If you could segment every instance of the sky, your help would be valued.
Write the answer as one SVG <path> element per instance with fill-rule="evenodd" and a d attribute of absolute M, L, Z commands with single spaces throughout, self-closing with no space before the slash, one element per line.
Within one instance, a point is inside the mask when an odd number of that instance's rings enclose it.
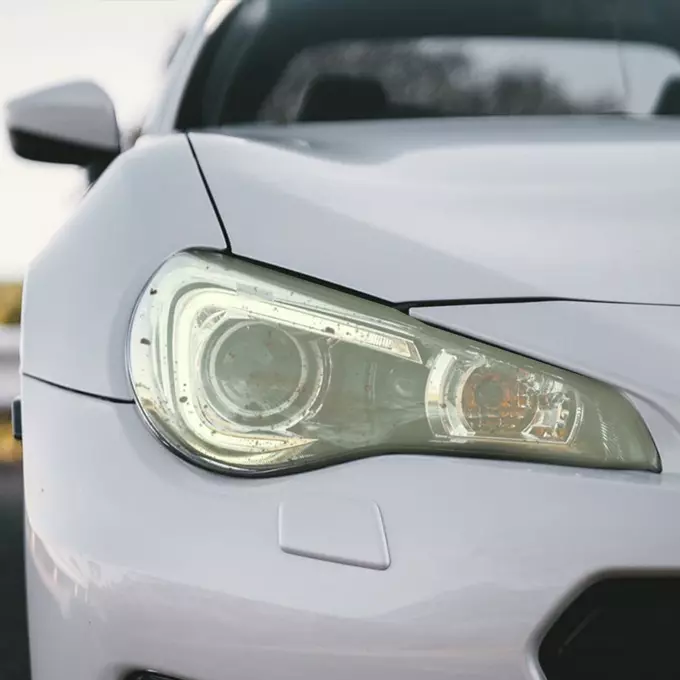
<path fill-rule="evenodd" d="M 163 62 L 169 45 L 179 30 L 199 12 L 204 0 L 0 0 L 0 106 L 14 96 L 60 81 L 86 78 L 98 82 L 112 97 L 122 127 L 132 126 L 143 116 L 146 106 L 159 86 Z M 22 278 L 26 267 L 73 210 L 84 188 L 82 171 L 66 166 L 53 166 L 19 160 L 12 154 L 5 132 L 0 130 L 0 281 Z"/>

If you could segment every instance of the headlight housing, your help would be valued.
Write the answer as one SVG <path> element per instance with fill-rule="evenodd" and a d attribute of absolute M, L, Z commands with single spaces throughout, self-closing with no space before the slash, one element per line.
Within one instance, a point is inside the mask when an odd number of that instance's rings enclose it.
<path fill-rule="evenodd" d="M 393 308 L 217 253 L 196 251 L 176 254 L 161 267 L 142 294 L 132 324 L 129 345 L 129 367 L 136 400 L 154 431 L 175 450 L 196 463 L 233 474 L 260 475 L 290 472 L 362 457 L 406 452 L 510 459 L 579 466 L 658 471 L 661 463 L 649 433 L 635 409 L 620 393 L 603 383 L 424 324 Z"/>

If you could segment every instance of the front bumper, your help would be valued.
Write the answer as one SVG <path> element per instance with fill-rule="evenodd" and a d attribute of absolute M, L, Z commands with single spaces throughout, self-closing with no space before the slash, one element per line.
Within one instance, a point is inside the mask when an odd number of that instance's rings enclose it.
<path fill-rule="evenodd" d="M 542 677 L 535 656 L 540 637 L 564 604 L 589 582 L 608 572 L 680 572 L 680 542 L 674 539 L 680 506 L 680 479 L 673 474 L 619 473 L 432 457 L 398 456 L 371 459 L 298 475 L 257 481 L 224 477 L 191 467 L 165 449 L 147 429 L 133 404 L 106 402 L 24 378 L 23 393 L 29 608 L 33 680 L 117 680 L 133 669 L 150 669 L 190 680 L 376 679 L 405 680 L 513 680 Z M 367 568 L 288 554 L 281 549 L 278 523 L 280 504 L 303 499 L 309 508 L 333 500 L 379 506 L 389 550 L 389 568 Z M 308 526 L 321 540 L 336 535 L 347 519 L 337 516 L 334 524 L 320 513 Z"/>

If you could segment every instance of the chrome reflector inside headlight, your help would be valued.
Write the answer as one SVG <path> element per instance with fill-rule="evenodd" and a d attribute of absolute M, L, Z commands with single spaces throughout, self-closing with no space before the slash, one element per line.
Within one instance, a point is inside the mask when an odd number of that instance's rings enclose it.
<path fill-rule="evenodd" d="M 604 384 L 422 323 L 395 309 L 216 253 L 196 252 L 175 255 L 159 270 L 142 295 L 132 325 L 129 350 L 131 378 L 138 403 L 153 429 L 175 450 L 195 462 L 229 472 L 248 475 L 280 473 L 373 455 L 405 452 L 500 458 L 595 467 L 659 471 L 660 465 L 655 446 L 640 416 L 620 393 Z"/>

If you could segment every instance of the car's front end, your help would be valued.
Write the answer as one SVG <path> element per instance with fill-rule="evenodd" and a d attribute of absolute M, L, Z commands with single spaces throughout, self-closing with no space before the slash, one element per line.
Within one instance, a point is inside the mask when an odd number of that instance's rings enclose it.
<path fill-rule="evenodd" d="M 444 122 L 299 127 L 260 134 L 183 134 L 144 145 L 116 161 L 28 274 L 25 296 L 22 401 L 25 459 L 29 604 L 33 679 L 110 680 L 158 675 L 189 680 L 311 677 L 508 679 L 671 678 L 677 675 L 673 631 L 680 600 L 680 547 L 673 524 L 680 505 L 680 439 L 677 353 L 680 306 L 670 227 L 679 207 L 664 167 L 678 162 L 680 137 L 672 124 L 615 123 L 535 124 Z"/>

